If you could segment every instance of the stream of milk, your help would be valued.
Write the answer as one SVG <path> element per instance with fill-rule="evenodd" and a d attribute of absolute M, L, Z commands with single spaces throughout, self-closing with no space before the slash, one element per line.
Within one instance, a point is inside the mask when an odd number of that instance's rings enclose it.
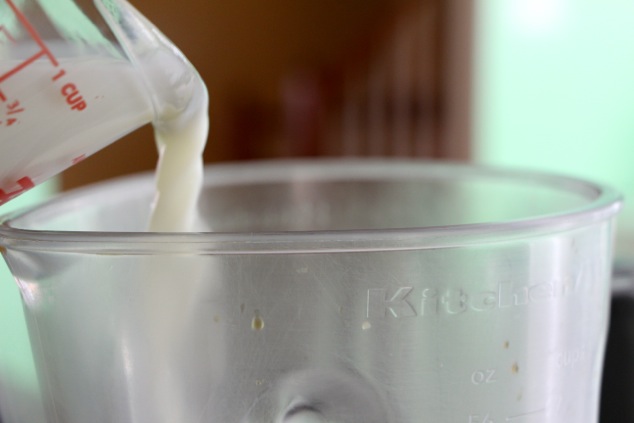
<path fill-rule="evenodd" d="M 208 261 L 176 254 L 156 254 L 140 260 L 138 278 L 141 285 L 147 287 L 145 298 L 130 311 L 131 320 L 142 323 L 138 326 L 123 324 L 125 329 L 135 328 L 123 342 L 129 341 L 130 350 L 139 353 L 133 360 L 144 363 L 145 376 L 131 375 L 129 388 L 132 396 L 138 398 L 136 409 L 141 411 L 139 422 L 165 423 L 197 421 L 201 411 L 192 399 L 192 389 L 196 396 L 205 395 L 214 378 L 208 373 L 213 366 L 201 354 L 208 350 L 210 341 L 214 348 L 223 349 L 223 341 L 217 332 L 212 341 L 202 333 L 191 333 L 198 320 L 195 299 L 214 286 L 208 277 L 215 272 Z M 206 230 L 198 216 L 198 199 L 201 192 L 203 177 L 203 153 L 209 130 L 207 89 L 199 75 L 192 69 L 183 85 L 189 93 L 189 100 L 181 110 L 154 100 L 154 117 L 153 124 L 159 156 L 156 172 L 155 196 L 148 228 L 152 232 L 186 232 Z M 164 72 L 172 66 L 179 67 L 179 57 L 168 56 L 155 56 L 156 64 L 144 70 L 151 83 L 162 80 L 160 75 L 153 75 L 155 71 Z M 161 93 L 169 98 L 174 98 L 168 93 Z"/>
<path fill-rule="evenodd" d="M 199 89 L 203 94 L 196 97 L 195 103 L 190 105 L 190 110 L 173 122 L 165 124 L 155 124 L 155 134 L 159 155 L 159 160 L 156 173 L 156 195 L 148 230 L 155 232 L 182 232 L 193 231 L 199 227 L 197 216 L 197 204 L 202 185 L 203 173 L 203 165 L 202 154 L 207 140 L 209 124 L 208 115 L 208 99 L 205 87 L 200 80 Z"/>
<path fill-rule="evenodd" d="M 197 387 L 196 395 L 206 392 L 212 381 L 206 380 L 208 369 L 213 366 L 198 355 L 207 350 L 208 338 L 200 333 L 192 335 L 192 328 L 197 327 L 195 299 L 214 284 L 208 279 L 213 270 L 209 261 L 189 260 L 179 255 L 167 254 L 147 258 L 147 266 L 141 268 L 140 277 L 148 287 L 148 294 L 138 310 L 138 320 L 146 323 L 143 327 L 149 343 L 140 348 L 141 353 L 137 360 L 146 362 L 149 373 L 146 378 L 139 378 L 140 385 L 132 387 L 143 397 L 149 399 L 148 405 L 138 404 L 144 411 L 144 418 L 149 417 L 148 423 L 166 423 L 196 421 L 201 411 L 198 407 L 193 406 L 190 391 L 193 385 Z M 148 229 L 152 232 L 186 232 L 206 230 L 198 216 L 198 199 L 201 192 L 203 177 L 203 162 L 202 155 L 207 139 L 209 126 L 207 90 L 202 80 L 196 75 L 198 79 L 192 82 L 194 89 L 191 100 L 186 109 L 164 119 L 159 116 L 153 123 L 159 156 L 156 172 L 156 190 Z M 222 350 L 223 344 L 220 333 L 216 333 L 212 343 Z M 141 357 L 146 351 L 152 351 L 145 358 Z M 189 360 L 182 360 L 185 353 Z M 201 343 L 203 348 L 194 348 Z M 208 363 L 201 368 L 201 363 Z"/>

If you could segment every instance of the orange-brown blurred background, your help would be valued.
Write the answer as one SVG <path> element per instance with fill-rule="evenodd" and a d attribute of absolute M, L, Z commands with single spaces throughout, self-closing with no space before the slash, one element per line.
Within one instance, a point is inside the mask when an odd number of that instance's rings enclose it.
<path fill-rule="evenodd" d="M 199 1 L 135 0 L 134 4 L 181 49 L 198 70 L 207 85 L 210 97 L 210 135 L 205 154 L 206 163 L 281 157 L 334 156 L 410 156 L 434 158 L 468 158 L 470 35 L 470 2 L 439 0 L 266 0 Z M 115 176 L 155 168 L 157 158 L 151 126 L 138 130 L 62 174 L 63 187 L 67 189 Z"/>

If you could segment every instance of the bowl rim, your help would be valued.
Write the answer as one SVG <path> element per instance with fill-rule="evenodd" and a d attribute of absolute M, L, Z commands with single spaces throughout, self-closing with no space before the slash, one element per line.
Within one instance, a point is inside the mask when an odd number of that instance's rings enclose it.
<path fill-rule="evenodd" d="M 348 177 L 374 179 L 387 176 L 394 179 L 423 175 L 429 178 L 453 179 L 470 177 L 495 178 L 556 187 L 563 192 L 574 193 L 587 199 L 587 203 L 568 210 L 509 221 L 472 223 L 441 226 L 371 229 L 359 229 L 244 233 L 240 232 L 176 232 L 172 233 L 142 232 L 58 231 L 19 228 L 20 219 L 39 214 L 43 216 L 62 207 L 72 211 L 79 200 L 108 198 L 108 194 L 119 190 L 122 185 L 133 191 L 145 188 L 155 178 L 151 172 L 117 178 L 70 191 L 38 205 L 11 213 L 0 217 L 0 249 L 7 249 L 106 254 L 256 254 L 411 250 L 454 247 L 488 243 L 504 242 L 572 230 L 608 220 L 616 215 L 622 206 L 622 195 L 608 186 L 574 177 L 539 171 L 514 169 L 445 161 L 412 159 L 317 159 L 267 160 L 209 165 L 205 166 L 205 185 L 235 185 L 246 182 L 258 183 L 309 179 L 323 181 L 341 180 L 343 174 Z"/>

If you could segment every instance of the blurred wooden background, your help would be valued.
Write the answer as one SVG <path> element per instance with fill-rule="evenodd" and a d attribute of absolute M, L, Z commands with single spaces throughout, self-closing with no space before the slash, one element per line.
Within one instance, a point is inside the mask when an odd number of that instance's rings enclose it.
<path fill-rule="evenodd" d="M 134 4 L 181 49 L 199 71 L 209 90 L 211 131 L 205 154 L 206 163 L 283 157 L 346 156 L 402 156 L 432 158 L 465 159 L 469 157 L 469 87 L 472 13 L 469 2 L 457 0 L 243 0 L 197 2 L 193 1 L 135 0 Z M 121 175 L 155 168 L 157 158 L 151 128 L 147 125 L 65 172 L 61 178 L 65 189 Z"/>

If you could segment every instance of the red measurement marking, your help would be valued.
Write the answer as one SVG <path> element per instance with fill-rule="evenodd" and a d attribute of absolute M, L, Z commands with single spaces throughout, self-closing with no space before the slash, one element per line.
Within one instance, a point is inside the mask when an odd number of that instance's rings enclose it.
<path fill-rule="evenodd" d="M 26 60 L 16 67 L 2 75 L 0 75 L 0 83 L 7 79 L 38 59 L 45 55 L 56 68 L 59 65 L 55 57 L 44 43 L 35 29 L 21 12 L 15 5 L 12 0 L 5 0 L 14 13 L 17 18 L 30 35 L 33 40 L 37 43 L 41 50 Z"/>
<path fill-rule="evenodd" d="M 34 187 L 35 185 L 33 181 L 27 176 L 25 176 L 18 180 L 17 182 L 23 192 Z"/>
<path fill-rule="evenodd" d="M 25 176 L 16 181 L 19 186 L 18 190 L 7 192 L 1 189 L 0 190 L 0 204 L 2 204 L 17 196 L 26 191 L 34 187 L 35 186 L 33 182 L 29 177 Z"/>
<path fill-rule="evenodd" d="M 33 188 L 35 185 L 31 179 L 27 176 L 25 176 L 17 181 L 17 182 L 23 190 L 25 190 Z"/>
<path fill-rule="evenodd" d="M 0 33 L 4 34 L 7 39 L 11 42 L 15 43 L 16 41 L 13 37 L 5 27 L 0 25 Z"/>
<path fill-rule="evenodd" d="M 84 154 L 81 155 L 76 157 L 72 160 L 72 164 L 74 165 L 82 161 L 86 158 L 86 155 Z"/>
<path fill-rule="evenodd" d="M 15 5 L 12 0 L 5 0 L 14 13 L 18 19 L 29 33 L 33 39 L 41 48 L 43 53 L 47 55 L 54 66 L 58 66 L 57 60 L 44 43 L 39 35 L 35 29 L 26 18 L 22 13 Z"/>
<path fill-rule="evenodd" d="M 45 53 L 43 52 L 39 52 L 30 58 L 26 60 L 16 67 L 4 74 L 0 76 L 0 82 L 2 82 L 18 72 L 41 57 L 45 55 Z"/>
<path fill-rule="evenodd" d="M 55 68 L 60 66 L 55 57 L 45 44 L 40 36 L 23 14 L 14 3 L 14 0 L 5 0 L 8 5 L 22 25 L 40 48 L 40 51 L 28 58 L 12 69 L 5 73 L 0 75 L 0 84 L 34 62 L 43 57 L 47 57 Z M 61 87 L 61 94 L 65 99 L 71 110 L 80 111 L 86 109 L 87 105 L 79 89 L 75 84 L 68 82 Z M 52 78 L 53 83 L 63 77 L 66 73 L 65 69 L 60 69 Z M 8 113 L 18 113 L 23 111 L 23 109 Z M 0 100 L 6 101 L 6 97 L 2 95 Z M 16 122 L 11 121 L 7 126 Z"/>
<path fill-rule="evenodd" d="M 52 77 L 52 81 L 56 81 L 57 80 L 61 77 L 65 75 L 66 73 L 64 69 L 61 69 L 56 75 Z"/>
<path fill-rule="evenodd" d="M 7 115 L 20 113 L 24 111 L 25 109 L 21 107 L 20 108 L 20 104 L 18 100 L 15 101 L 9 105 L 7 107 L 8 110 Z"/>
<path fill-rule="evenodd" d="M 5 102 L 7 99 L 3 92 L 0 89 L 0 101 Z"/>
<path fill-rule="evenodd" d="M 24 112 L 25 108 L 21 106 L 19 100 L 16 100 L 6 105 L 6 111 L 7 118 L 5 122 L 0 121 L 0 125 L 4 124 L 7 127 L 11 126 L 16 123 L 18 123 L 18 119 L 15 117 L 9 117 L 9 115 L 15 115 Z"/>

